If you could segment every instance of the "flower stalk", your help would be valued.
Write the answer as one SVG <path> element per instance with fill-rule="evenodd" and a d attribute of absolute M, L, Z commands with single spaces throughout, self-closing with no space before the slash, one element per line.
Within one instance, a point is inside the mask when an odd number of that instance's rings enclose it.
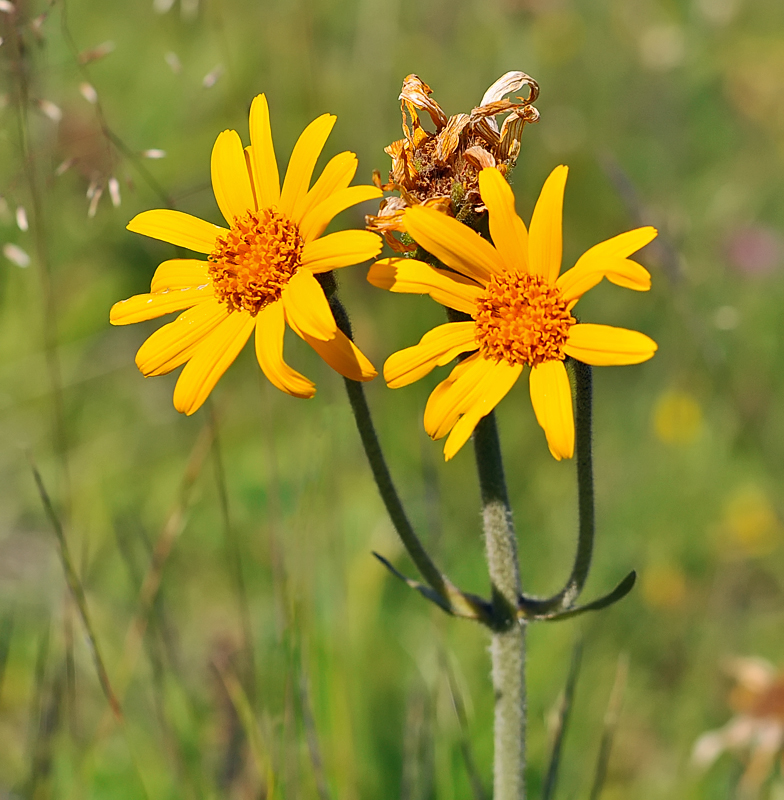
<path fill-rule="evenodd" d="M 360 437 L 376 484 L 388 514 L 405 548 L 427 585 L 423 585 L 404 577 L 384 558 L 375 554 L 386 567 L 412 587 L 450 614 L 478 620 L 489 626 L 494 625 L 494 616 L 490 605 L 481 598 L 462 592 L 438 569 L 417 535 L 408 517 L 395 487 L 378 438 L 362 384 L 349 378 L 344 378 L 347 393 Z M 353 339 L 349 317 L 337 294 L 337 286 L 332 272 L 319 275 L 319 281 L 328 299 L 338 327 L 347 338 Z"/>
<path fill-rule="evenodd" d="M 525 738 L 526 727 L 525 648 L 526 620 L 518 620 L 516 610 L 518 599 L 522 593 L 518 560 L 517 543 L 504 475 L 500 446 L 494 411 L 480 420 L 475 429 L 473 438 L 483 509 L 483 523 L 486 551 L 491 582 L 493 608 L 496 619 L 505 621 L 505 625 L 493 632 L 491 642 L 492 676 L 495 698 L 494 721 L 494 800 L 521 800 L 524 796 Z"/>

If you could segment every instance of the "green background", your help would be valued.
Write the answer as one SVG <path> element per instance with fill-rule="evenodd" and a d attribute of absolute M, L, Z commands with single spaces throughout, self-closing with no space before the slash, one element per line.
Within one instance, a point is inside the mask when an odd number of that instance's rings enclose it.
<path fill-rule="evenodd" d="M 17 2 L 16 13 L 1 10 L 0 239 L 30 254 L 28 268 L 4 258 L 0 271 L 0 792 L 39 798 L 472 798 L 464 744 L 488 796 L 492 753 L 492 703 L 486 633 L 473 623 L 449 619 L 389 575 L 370 554 L 375 549 L 412 575 L 369 474 L 339 378 L 293 335 L 286 340 L 286 360 L 318 384 L 317 396 L 304 403 L 267 384 L 247 347 L 197 414 L 187 419 L 172 408 L 173 376 L 144 380 L 133 364 L 134 352 L 160 322 L 111 329 L 107 319 L 112 302 L 147 290 L 155 266 L 175 249 L 124 231 L 133 214 L 162 205 L 156 186 L 182 210 L 219 222 L 209 183 L 209 153 L 218 131 L 234 127 L 246 141 L 251 97 L 266 92 L 281 168 L 303 126 L 327 110 L 339 117 L 320 163 L 346 148 L 359 154 L 358 183 L 390 168 L 382 147 L 401 136 L 398 92 L 412 71 L 428 83 L 447 114 L 471 111 L 489 85 L 506 70 L 523 70 L 539 81 L 541 123 L 526 128 L 513 183 L 520 213 L 527 221 L 543 180 L 559 162 L 571 166 L 564 211 L 565 267 L 594 243 L 641 224 L 655 224 L 661 236 L 638 257 L 654 275 L 649 295 L 602 284 L 581 302 L 581 319 L 643 330 L 660 344 L 654 360 L 636 367 L 595 369 L 595 456 L 598 538 L 586 600 L 606 592 L 632 568 L 641 578 L 631 595 L 612 609 L 576 621 L 533 625 L 529 639 L 529 788 L 537 798 L 546 768 L 553 721 L 576 639 L 584 640 L 583 660 L 562 761 L 558 798 L 588 798 L 617 664 L 629 668 L 603 798 L 729 798 L 743 768 L 743 757 L 725 756 L 704 773 L 688 762 L 696 738 L 728 721 L 726 658 L 750 654 L 782 663 L 784 611 L 781 484 L 784 471 L 783 352 L 784 5 L 766 0 L 494 0 L 487 2 L 336 0 L 175 2 L 168 11 L 149 2 Z M 410 387 L 389 391 L 379 378 L 366 388 L 383 444 L 412 519 L 443 569 L 465 590 L 487 593 L 475 472 L 470 445 L 448 464 L 422 430 L 423 403 L 446 369 Z M 547 595 L 568 575 L 576 527 L 574 467 L 551 459 L 522 380 L 500 406 L 498 415 L 527 591 Z M 359 266 L 339 276 L 358 342 L 376 366 L 444 319 L 429 298 L 393 296 L 369 286 Z M 124 709 L 122 725 L 111 718 L 29 467 L 36 462 L 61 517 L 109 676 Z M 170 544 L 146 635 L 129 679 L 126 638 L 140 610 L 140 589 L 160 542 Z M 89 216 L 88 186 L 105 186 L 117 178 L 123 202 L 113 208 L 106 190 Z M 359 227 L 372 204 L 344 213 L 335 227 Z M 765 796 L 784 797 L 784 782 L 773 775 Z M 83 54 L 106 41 L 112 52 L 92 60 Z M 100 103 L 89 104 L 79 86 L 92 84 Z M 27 209 L 28 231 L 14 222 L 19 207 Z M 155 161 L 138 155 L 154 147 L 167 153 Z M 462 731 L 452 697 L 466 708 Z"/>

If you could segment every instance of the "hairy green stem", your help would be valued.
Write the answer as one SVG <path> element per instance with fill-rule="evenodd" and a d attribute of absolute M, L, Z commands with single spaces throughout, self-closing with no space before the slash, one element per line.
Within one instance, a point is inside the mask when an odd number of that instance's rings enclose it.
<path fill-rule="evenodd" d="M 526 719 L 525 660 L 525 643 L 526 623 L 517 620 L 516 609 L 521 590 L 516 538 L 505 481 L 495 416 L 492 412 L 480 420 L 474 432 L 474 444 L 483 509 L 483 526 L 495 617 L 506 622 L 505 627 L 493 631 L 491 645 L 492 675 L 495 697 L 494 722 L 494 800 L 523 800 L 525 793 L 524 779 Z"/>
<path fill-rule="evenodd" d="M 425 581 L 435 590 L 445 598 L 451 594 L 444 577 L 435 565 L 416 534 L 409 520 L 395 487 L 381 448 L 367 401 L 362 383 L 345 378 L 345 385 L 359 434 L 372 471 L 373 476 L 388 514 L 405 547 Z M 353 338 L 349 318 L 335 292 L 334 284 L 326 287 L 332 310 L 339 328 L 348 338 Z"/>

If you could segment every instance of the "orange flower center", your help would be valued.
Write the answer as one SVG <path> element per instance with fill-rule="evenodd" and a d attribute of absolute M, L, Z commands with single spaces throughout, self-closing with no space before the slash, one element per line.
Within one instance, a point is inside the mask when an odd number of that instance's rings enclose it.
<path fill-rule="evenodd" d="M 230 230 L 217 238 L 215 248 L 208 258 L 210 264 L 208 270 L 212 279 L 216 298 L 227 305 L 231 311 L 244 310 L 255 316 L 267 304 L 279 300 L 283 290 L 300 265 L 303 243 L 296 225 L 274 209 L 264 208 L 236 218 Z"/>
<path fill-rule="evenodd" d="M 541 277 L 530 274 L 507 273 L 500 276 L 493 275 L 484 294 L 478 301 L 473 317 L 476 323 L 476 338 L 483 356 L 497 361 L 504 360 L 511 364 L 526 364 L 532 367 L 547 361 L 565 359 L 563 347 L 568 337 L 568 330 L 576 321 L 569 311 L 559 289 Z"/>

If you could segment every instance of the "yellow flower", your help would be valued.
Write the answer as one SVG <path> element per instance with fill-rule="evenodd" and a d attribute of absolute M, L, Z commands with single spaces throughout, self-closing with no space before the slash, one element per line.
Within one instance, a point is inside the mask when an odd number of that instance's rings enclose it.
<path fill-rule="evenodd" d="M 144 376 L 163 375 L 186 363 L 174 390 L 174 406 L 188 415 L 197 410 L 255 330 L 255 350 L 261 369 L 276 387 L 296 397 L 307 398 L 314 396 L 315 384 L 283 362 L 283 337 L 286 323 L 334 369 L 352 380 L 367 381 L 377 374 L 370 362 L 338 328 L 316 275 L 373 258 L 381 251 L 381 239 L 375 234 L 357 229 L 320 236 L 336 214 L 362 201 L 382 196 L 376 186 L 349 186 L 358 166 L 355 154 L 344 151 L 330 160 L 313 186 L 309 188 L 313 170 L 336 118 L 324 113 L 303 131 L 293 150 L 282 188 L 272 141 L 266 97 L 259 94 L 250 109 L 250 146 L 244 149 L 237 131 L 227 130 L 219 135 L 212 151 L 211 170 L 214 195 L 229 228 L 220 227 L 179 211 L 158 209 L 138 214 L 127 229 L 208 255 L 207 260 L 176 259 L 163 262 L 155 272 L 149 294 L 136 295 L 111 307 L 110 321 L 116 325 L 135 323 L 187 308 L 177 319 L 154 332 L 139 349 L 135 361 Z"/>
<path fill-rule="evenodd" d="M 413 259 L 391 258 L 374 263 L 367 278 L 372 284 L 396 292 L 428 294 L 436 301 L 471 318 L 441 325 L 428 332 L 417 345 L 393 354 L 384 365 L 384 377 L 391 388 L 407 385 L 468 351 L 476 351 L 456 365 L 450 376 L 433 390 L 424 412 L 425 430 L 437 440 L 451 431 L 444 452 L 448 461 L 467 441 L 480 419 L 494 409 L 520 376 L 525 366 L 530 367 L 530 394 L 536 417 L 546 435 L 550 451 L 557 460 L 574 455 L 574 423 L 570 384 L 563 361 L 567 355 L 590 365 L 636 364 L 651 358 L 658 346 L 643 333 L 602 325 L 579 323 L 570 312 L 581 296 L 605 277 L 613 283 L 639 291 L 650 289 L 650 274 L 628 257 L 657 236 L 652 226 L 629 231 L 588 249 L 571 269 L 559 277 L 562 257 L 562 210 L 567 168 L 559 165 L 545 183 L 533 213 L 529 232 L 516 213 L 512 190 L 496 168 L 484 168 L 479 175 L 480 195 L 489 212 L 489 230 L 495 247 L 471 229 L 440 212 L 420 206 L 405 210 L 405 228 L 418 244 L 441 261 L 450 272 Z"/>

